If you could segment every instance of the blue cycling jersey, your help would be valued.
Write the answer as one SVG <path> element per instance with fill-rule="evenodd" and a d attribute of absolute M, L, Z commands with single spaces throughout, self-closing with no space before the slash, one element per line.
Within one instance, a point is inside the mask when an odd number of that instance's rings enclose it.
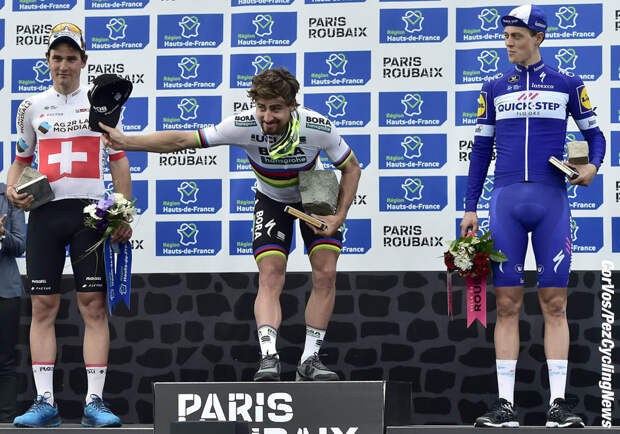
<path fill-rule="evenodd" d="M 496 188 L 524 181 L 529 181 L 558 186 L 565 186 L 565 176 L 548 162 L 550 155 L 562 159 L 566 133 L 567 118 L 570 113 L 589 145 L 589 158 L 591 163 L 599 168 L 605 153 L 605 139 L 599 128 L 595 114 L 592 110 L 585 86 L 579 77 L 561 73 L 541 62 L 525 67 L 516 65 L 500 77 L 484 84 L 478 100 L 478 115 L 473 149 L 471 154 L 466 201 L 466 211 L 476 211 L 477 204 L 492 156 L 494 140 L 497 154 L 494 183 Z"/>

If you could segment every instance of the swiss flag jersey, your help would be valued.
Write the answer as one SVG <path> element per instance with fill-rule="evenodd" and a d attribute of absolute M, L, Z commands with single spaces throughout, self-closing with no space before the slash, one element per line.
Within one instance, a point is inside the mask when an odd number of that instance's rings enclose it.
<path fill-rule="evenodd" d="M 125 157 L 125 153 L 105 148 L 101 141 L 101 135 L 88 129 L 89 104 L 87 96 L 87 88 L 81 87 L 70 95 L 60 94 L 52 87 L 46 91 L 24 100 L 19 107 L 16 121 L 19 138 L 17 145 L 16 159 L 30 165 L 38 152 L 38 171 L 47 176 L 55 196 L 55 200 L 66 198 L 85 198 L 98 199 L 104 196 L 103 171 L 107 158 L 112 161 Z"/>

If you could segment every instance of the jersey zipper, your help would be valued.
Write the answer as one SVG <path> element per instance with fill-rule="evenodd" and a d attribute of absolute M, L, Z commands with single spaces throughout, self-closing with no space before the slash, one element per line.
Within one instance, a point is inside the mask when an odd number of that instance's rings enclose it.
<path fill-rule="evenodd" d="M 526 115 L 525 122 L 526 120 L 525 129 L 525 160 L 524 164 L 525 168 L 525 181 L 528 182 L 528 153 L 529 131 L 529 108 L 528 110 L 530 95 L 529 89 L 530 89 L 529 75 L 529 71 L 526 65 L 526 96 L 527 94 L 526 103 Z"/>

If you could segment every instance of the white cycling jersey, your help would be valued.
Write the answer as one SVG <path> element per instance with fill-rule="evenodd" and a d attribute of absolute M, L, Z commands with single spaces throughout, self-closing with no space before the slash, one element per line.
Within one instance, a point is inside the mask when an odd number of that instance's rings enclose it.
<path fill-rule="evenodd" d="M 254 109 L 247 110 L 226 118 L 216 126 L 201 129 L 196 132 L 197 145 L 204 147 L 228 144 L 241 146 L 245 149 L 250 163 L 257 177 L 259 191 L 276 201 L 287 203 L 292 203 L 301 201 L 298 185 L 298 172 L 308 170 L 319 170 L 323 169 L 319 156 L 322 149 L 336 168 L 344 167 L 353 155 L 352 150 L 327 118 L 316 112 L 306 108 L 297 107 L 300 123 L 300 142 L 292 155 L 274 159 L 269 156 L 269 145 L 277 141 L 278 136 L 264 135 Z"/>
<path fill-rule="evenodd" d="M 16 153 L 16 159 L 30 165 L 38 151 L 38 170 L 48 178 L 56 200 L 71 198 L 102 199 L 105 193 L 103 180 L 106 159 L 113 161 L 126 157 L 124 152 L 105 148 L 101 140 L 101 134 L 90 130 L 88 124 L 90 105 L 87 95 L 88 87 L 81 87 L 69 95 L 62 95 L 52 87 L 48 90 L 25 99 L 19 106 L 16 119 L 18 138 Z M 120 128 L 120 121 L 116 128 Z"/>

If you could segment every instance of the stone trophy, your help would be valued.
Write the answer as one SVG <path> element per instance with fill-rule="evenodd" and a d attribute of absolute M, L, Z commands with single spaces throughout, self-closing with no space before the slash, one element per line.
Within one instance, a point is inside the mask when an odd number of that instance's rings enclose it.
<path fill-rule="evenodd" d="M 322 230 L 326 230 L 327 226 L 324 222 L 311 216 L 310 214 L 325 215 L 332 215 L 336 212 L 339 193 L 339 183 L 333 170 L 311 170 L 299 172 L 299 187 L 301 195 L 304 212 L 288 206 L 285 208 L 285 212 L 295 216 Z"/>
<path fill-rule="evenodd" d="M 567 144 L 568 158 L 568 162 L 572 164 L 578 165 L 589 164 L 589 149 L 587 141 L 572 141 Z"/>

